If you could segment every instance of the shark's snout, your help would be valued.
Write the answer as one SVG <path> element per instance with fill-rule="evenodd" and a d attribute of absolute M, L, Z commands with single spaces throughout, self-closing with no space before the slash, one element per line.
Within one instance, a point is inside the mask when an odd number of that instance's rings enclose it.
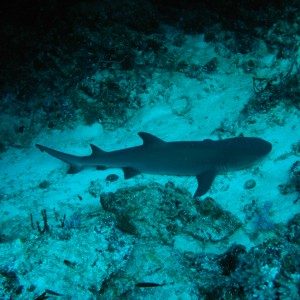
<path fill-rule="evenodd" d="M 262 156 L 264 156 L 271 152 L 272 148 L 272 144 L 269 142 L 265 140 L 261 139 L 256 139 L 258 140 L 256 145 L 257 149 L 258 152 L 261 153 Z"/>

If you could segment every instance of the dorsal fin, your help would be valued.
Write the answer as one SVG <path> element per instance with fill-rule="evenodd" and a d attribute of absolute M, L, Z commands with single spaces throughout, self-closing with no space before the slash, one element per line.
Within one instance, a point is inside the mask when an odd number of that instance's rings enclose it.
<path fill-rule="evenodd" d="M 149 146 L 162 143 L 164 143 L 166 142 L 162 140 L 151 134 L 144 132 L 139 132 L 138 135 L 142 138 L 143 142 L 143 146 Z"/>
<path fill-rule="evenodd" d="M 92 152 L 91 156 L 100 156 L 104 154 L 105 152 L 106 154 L 106 152 L 102 150 L 98 147 L 92 144 L 90 144 L 90 146 L 92 150 Z"/>

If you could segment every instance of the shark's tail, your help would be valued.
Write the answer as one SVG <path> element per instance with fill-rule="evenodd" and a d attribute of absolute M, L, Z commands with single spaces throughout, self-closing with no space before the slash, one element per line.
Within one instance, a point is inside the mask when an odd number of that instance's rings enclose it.
<path fill-rule="evenodd" d="M 46 147 L 39 144 L 36 144 L 36 147 L 40 149 L 43 153 L 44 151 L 46 152 L 52 156 L 57 158 L 67 163 L 70 167 L 67 173 L 70 174 L 74 174 L 79 172 L 84 166 L 80 161 L 81 157 L 65 153 Z"/>

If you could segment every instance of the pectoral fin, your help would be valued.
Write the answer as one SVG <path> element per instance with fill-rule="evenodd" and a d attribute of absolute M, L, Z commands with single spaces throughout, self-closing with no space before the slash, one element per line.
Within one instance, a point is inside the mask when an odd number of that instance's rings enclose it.
<path fill-rule="evenodd" d="M 198 183 L 198 187 L 194 195 L 194 197 L 199 197 L 207 193 L 210 188 L 217 173 L 215 170 L 211 169 L 212 170 L 208 170 L 196 176 Z"/>

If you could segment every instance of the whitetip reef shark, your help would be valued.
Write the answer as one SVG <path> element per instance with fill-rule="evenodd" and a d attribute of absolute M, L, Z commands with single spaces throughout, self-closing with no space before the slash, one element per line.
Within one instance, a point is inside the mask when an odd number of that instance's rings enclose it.
<path fill-rule="evenodd" d="M 198 183 L 198 187 L 193 197 L 198 197 L 207 193 L 211 186 L 216 175 L 229 171 L 241 169 L 251 166 L 263 158 L 271 151 L 272 147 L 271 143 L 262 139 L 253 137 L 237 137 L 214 141 L 209 139 L 201 141 L 188 141 L 166 142 L 149 133 L 139 132 L 139 136 L 144 140 L 142 145 L 109 152 L 104 151 L 92 144 L 90 146 L 92 150 L 92 154 L 85 156 L 77 156 L 57 151 L 53 149 L 37 144 L 36 145 L 42 152 L 44 151 L 70 165 L 68 172 L 70 174 L 76 173 L 86 167 L 93 166 L 101 170 L 109 168 L 123 168 L 125 180 L 131 178 L 141 173 L 168 175 L 191 176 L 196 176 Z"/>

